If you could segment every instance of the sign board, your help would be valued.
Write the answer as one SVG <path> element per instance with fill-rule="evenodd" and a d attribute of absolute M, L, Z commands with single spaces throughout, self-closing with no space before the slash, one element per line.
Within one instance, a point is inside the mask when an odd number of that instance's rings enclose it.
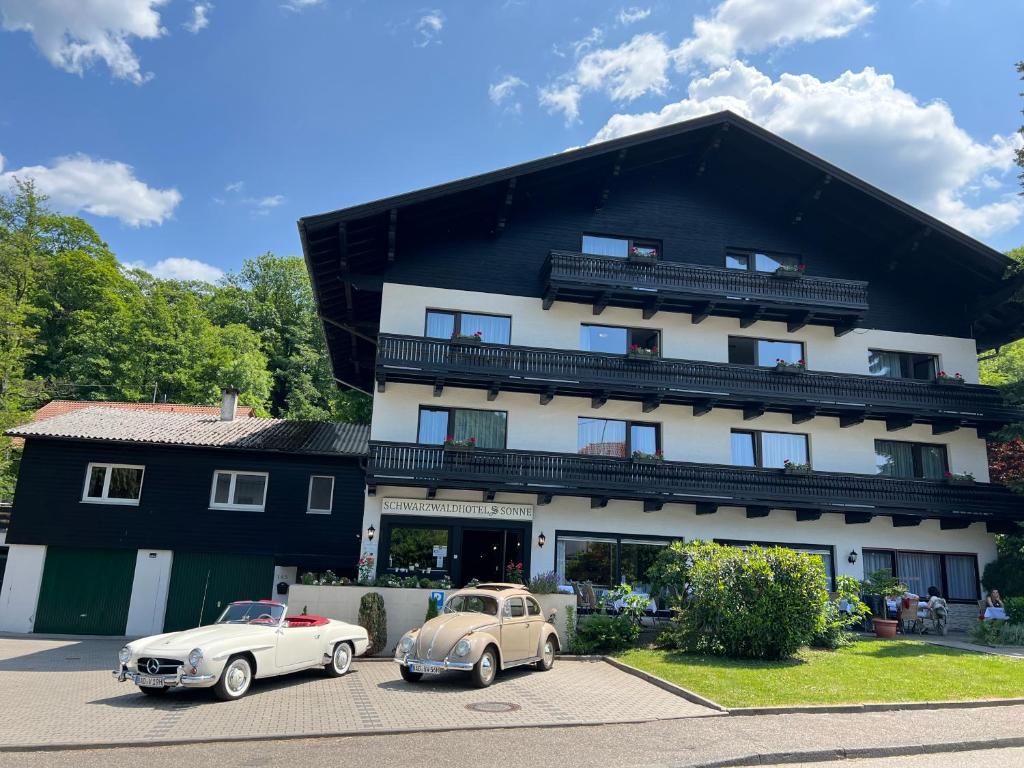
<path fill-rule="evenodd" d="M 443 591 L 432 591 L 429 599 L 435 603 L 439 614 L 443 611 L 444 593 Z"/>
<path fill-rule="evenodd" d="M 448 550 L 447 546 L 443 545 L 433 545 L 433 556 L 436 560 L 436 567 L 439 569 L 443 569 L 444 565 L 444 560 L 447 556 Z"/>
<path fill-rule="evenodd" d="M 383 514 L 404 514 L 443 517 L 457 517 L 493 520 L 503 520 L 513 522 L 531 522 L 534 517 L 534 505 L 493 502 L 479 502 L 426 499 L 381 498 L 381 510 Z"/>

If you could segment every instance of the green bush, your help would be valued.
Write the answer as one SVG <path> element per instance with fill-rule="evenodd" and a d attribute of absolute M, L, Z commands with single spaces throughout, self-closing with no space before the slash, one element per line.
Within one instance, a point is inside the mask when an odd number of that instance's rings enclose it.
<path fill-rule="evenodd" d="M 365 655 L 372 656 L 377 655 L 384 649 L 387 639 L 387 618 L 383 598 L 378 592 L 370 592 L 361 597 L 358 618 L 358 624 L 366 629 L 369 637 L 369 646 Z"/>
<path fill-rule="evenodd" d="M 1012 597 L 1005 599 L 1004 604 L 1005 610 L 1010 624 L 1015 625 L 1024 625 L 1024 597 Z"/>
<path fill-rule="evenodd" d="M 612 653 L 628 649 L 635 644 L 640 634 L 640 627 L 625 616 L 613 616 L 600 613 L 586 616 L 580 621 L 572 640 L 571 652 L 581 655 L 600 653 Z"/>
<path fill-rule="evenodd" d="M 860 584 L 855 578 L 847 576 L 837 576 L 836 581 L 835 594 L 826 604 L 821 626 L 808 643 L 813 647 L 835 650 L 850 643 L 854 637 L 850 629 L 870 613 L 870 609 L 860 598 Z M 849 610 L 843 610 L 839 607 L 845 601 Z"/>
<path fill-rule="evenodd" d="M 425 621 L 428 621 L 438 616 L 438 610 L 437 605 L 434 599 L 428 597 L 428 605 L 425 617 Z"/>
<path fill-rule="evenodd" d="M 741 658 L 780 659 L 792 656 L 800 647 L 808 644 L 825 627 L 827 598 L 825 570 L 820 558 L 780 547 L 765 548 L 753 546 L 746 550 L 695 540 L 689 543 L 675 542 L 663 550 L 651 573 L 659 584 L 686 598 L 677 601 L 672 627 L 662 640 L 683 651 Z"/>
<path fill-rule="evenodd" d="M 997 559 L 986 565 L 982 577 L 982 584 L 986 590 L 998 589 L 1005 596 L 1024 596 L 1024 536 L 1013 536 L 1007 535 L 997 537 Z"/>
<path fill-rule="evenodd" d="M 1024 625 L 1014 624 L 1006 621 L 990 620 L 977 623 L 970 631 L 971 638 L 976 642 L 984 645 L 997 646 L 1024 646 Z"/>

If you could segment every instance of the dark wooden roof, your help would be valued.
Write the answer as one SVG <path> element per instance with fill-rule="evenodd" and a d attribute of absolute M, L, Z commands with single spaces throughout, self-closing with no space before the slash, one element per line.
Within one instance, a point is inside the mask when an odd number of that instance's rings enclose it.
<path fill-rule="evenodd" d="M 1024 335 L 1024 275 L 1004 282 L 1011 260 L 1003 254 L 864 181 L 731 112 L 721 112 L 408 193 L 300 219 L 298 228 L 337 378 L 345 384 L 367 389 L 373 362 L 383 272 L 399 257 L 403 242 L 457 230 L 469 235 L 500 233 L 518 199 L 554 199 L 586 189 L 601 191 L 612 176 L 667 162 L 685 161 L 699 173 L 711 159 L 730 173 L 771 179 L 767 198 L 787 197 L 798 219 L 825 183 L 829 190 L 824 215 L 864 231 L 880 250 L 907 258 L 930 259 L 923 267 L 961 270 L 976 293 L 975 328 L 979 351 L 992 348 Z M 918 248 L 926 237 L 928 248 Z"/>

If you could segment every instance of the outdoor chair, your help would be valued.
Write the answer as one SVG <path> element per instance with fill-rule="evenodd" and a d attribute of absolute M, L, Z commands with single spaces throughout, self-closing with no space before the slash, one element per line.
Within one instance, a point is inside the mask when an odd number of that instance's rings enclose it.
<path fill-rule="evenodd" d="M 932 632 L 937 635 L 946 636 L 948 627 L 948 607 L 944 599 L 938 598 L 934 605 L 934 608 L 927 609 L 926 619 L 924 625 L 923 632 Z"/>
<path fill-rule="evenodd" d="M 577 615 L 586 615 L 593 612 L 594 607 L 593 603 L 589 602 L 581 586 L 578 582 L 570 582 L 576 598 L 577 606 Z"/>
<path fill-rule="evenodd" d="M 584 597 L 584 601 L 587 605 L 590 611 L 598 610 L 599 606 L 599 603 L 592 584 L 588 582 L 581 583 L 582 592 Z"/>
<path fill-rule="evenodd" d="M 900 601 L 898 611 L 898 618 L 899 626 L 904 634 L 915 633 L 920 633 L 922 628 L 922 621 L 919 614 L 919 597 L 916 595 L 905 595 Z"/>

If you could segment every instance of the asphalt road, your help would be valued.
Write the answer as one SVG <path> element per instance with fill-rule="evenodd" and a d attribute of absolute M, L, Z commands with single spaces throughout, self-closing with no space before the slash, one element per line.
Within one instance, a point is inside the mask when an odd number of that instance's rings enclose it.
<path fill-rule="evenodd" d="M 1017 768 L 1024 765 L 1024 749 L 987 750 L 916 757 L 856 760 L 822 763 L 803 763 L 800 768 L 920 768 L 923 764 L 934 768 L 991 768 L 996 765 L 1002 768 Z"/>

